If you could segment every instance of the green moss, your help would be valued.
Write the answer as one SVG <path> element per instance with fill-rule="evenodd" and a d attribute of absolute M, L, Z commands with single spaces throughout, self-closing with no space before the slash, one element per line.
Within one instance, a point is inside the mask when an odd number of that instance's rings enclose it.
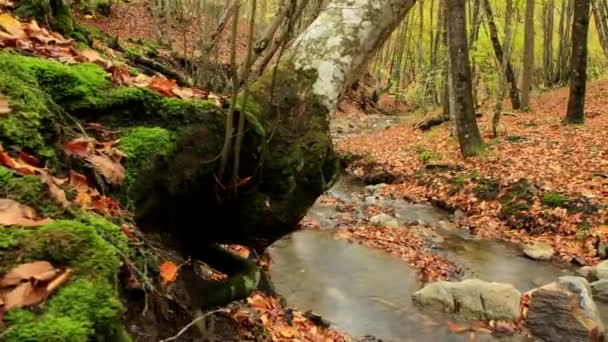
<path fill-rule="evenodd" d="M 486 201 L 493 200 L 497 199 L 500 191 L 500 185 L 497 179 L 490 178 L 480 179 L 479 183 L 474 190 L 475 195 L 478 199 Z"/>
<path fill-rule="evenodd" d="M 28 243 L 23 247 L 29 260 L 47 260 L 56 265 L 71 266 L 82 275 L 90 278 L 113 279 L 122 262 L 116 253 L 116 248 L 103 239 L 94 227 L 71 220 L 58 220 L 37 230 L 37 234 L 26 242 Z"/>
<path fill-rule="evenodd" d="M 530 208 L 534 200 L 534 196 L 531 184 L 524 179 L 513 184 L 509 187 L 504 195 L 499 198 L 500 203 L 502 204 L 502 208 L 500 214 L 503 217 L 508 217 L 517 214 Z"/>
<path fill-rule="evenodd" d="M 209 115 L 219 115 L 221 111 L 209 101 L 199 100 L 186 101 L 176 98 L 165 97 L 151 90 L 133 87 L 116 87 L 101 93 L 96 101 L 88 102 L 81 102 L 71 108 L 71 113 L 82 119 L 100 121 L 115 127 L 133 127 L 137 126 L 162 127 L 171 130 L 178 130 L 193 124 L 209 121 Z"/>
<path fill-rule="evenodd" d="M 98 92 L 110 84 L 105 72 L 95 65 L 86 63 L 73 66 L 67 66 L 55 61 L 32 57 L 27 57 L 3 51 L 0 55 L 0 92 L 9 97 L 12 112 L 0 118 L 0 141 L 6 146 L 14 145 L 40 157 L 52 159 L 56 156 L 53 147 L 62 129 L 67 125 L 63 110 L 69 110 L 76 102 L 81 105 L 94 103 L 98 101 Z"/>
<path fill-rule="evenodd" d="M 13 229 L 0 225 L 0 257 L 6 251 L 18 246 L 19 246 L 23 238 L 29 235 L 30 230 Z"/>
<path fill-rule="evenodd" d="M 541 201 L 544 205 L 545 205 L 552 208 L 561 207 L 567 207 L 570 202 L 570 198 L 565 194 L 558 192 L 547 192 L 543 194 Z"/>
<path fill-rule="evenodd" d="M 65 285 L 45 303 L 44 312 L 40 315 L 36 315 L 24 309 L 10 310 L 5 319 L 13 328 L 9 330 L 5 337 L 5 341 L 89 341 L 93 340 L 104 341 L 129 341 L 122 333 L 120 317 L 124 310 L 122 305 L 115 295 L 115 291 L 109 283 L 92 282 L 84 279 L 75 279 Z"/>
<path fill-rule="evenodd" d="M 48 186 L 39 176 L 29 176 L 19 177 L 12 174 L 7 169 L 2 167 L 0 170 L 0 197 L 12 199 L 20 203 L 30 206 L 35 209 L 38 214 L 43 217 L 56 217 L 62 215 L 64 210 L 57 201 L 53 200 L 49 192 Z"/>
<path fill-rule="evenodd" d="M 35 230 L 29 230 L 27 239 L 17 237 L 10 240 L 5 232 L 0 233 L 0 241 L 11 241 L 9 248 L 13 250 L 2 254 L 2 266 L 37 260 L 47 260 L 55 266 L 70 268 L 74 272 L 67 283 L 47 299 L 44 305 L 32 310 L 18 309 L 9 311 L 5 319 L 9 323 L 5 341 L 123 341 L 128 340 L 121 325 L 121 316 L 125 310 L 119 299 L 115 284 L 121 264 L 121 260 L 113 244 L 117 244 L 119 249 L 128 248 L 124 237 L 118 237 L 119 228 L 101 218 L 91 215 L 85 218 L 89 224 L 85 224 L 72 220 L 59 220 Z M 108 236 L 112 244 L 101 237 Z M 14 233 L 19 230 L 6 229 Z"/>
<path fill-rule="evenodd" d="M 142 170 L 152 167 L 153 161 L 157 158 L 163 158 L 169 156 L 176 149 L 175 133 L 159 127 L 139 127 L 128 130 L 121 138 L 118 148 L 127 154 L 127 158 L 124 164 L 125 168 L 125 183 L 126 193 L 128 193 L 137 180 L 138 176 Z"/>

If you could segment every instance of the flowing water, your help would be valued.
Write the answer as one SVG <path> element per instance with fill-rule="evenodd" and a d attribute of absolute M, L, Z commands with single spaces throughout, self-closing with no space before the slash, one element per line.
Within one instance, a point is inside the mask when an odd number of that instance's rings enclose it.
<path fill-rule="evenodd" d="M 415 271 L 399 259 L 365 246 L 333 238 L 330 229 L 319 231 L 303 231 L 297 232 L 275 243 L 271 248 L 273 263 L 270 270 L 272 280 L 278 292 L 285 297 L 288 305 L 304 311 L 310 310 L 322 316 L 337 328 L 357 337 L 369 334 L 386 341 L 470 341 L 469 336 L 451 334 L 445 323 L 455 319 L 444 314 L 420 309 L 411 302 L 411 295 L 422 286 Z M 483 280 L 511 283 L 522 292 L 553 281 L 559 276 L 575 272 L 570 266 L 530 260 L 524 257 L 516 246 L 496 241 L 480 240 L 457 228 L 450 222 L 453 218 L 449 213 L 428 205 L 412 204 L 402 200 L 376 198 L 370 190 L 348 178 L 343 178 L 329 191 L 332 195 L 363 210 L 366 205 L 373 204 L 394 209 L 399 221 L 403 224 L 413 223 L 427 225 L 419 233 L 427 236 L 437 253 L 455 261 L 465 269 L 465 277 L 476 277 Z M 309 212 L 309 216 L 320 221 L 323 228 L 333 228 L 337 223 L 341 214 L 334 205 L 317 203 Z M 478 341 L 499 340 L 495 337 L 482 335 Z M 509 340 L 523 341 L 522 337 L 513 337 Z M 599 307 L 604 314 L 606 308 Z"/>

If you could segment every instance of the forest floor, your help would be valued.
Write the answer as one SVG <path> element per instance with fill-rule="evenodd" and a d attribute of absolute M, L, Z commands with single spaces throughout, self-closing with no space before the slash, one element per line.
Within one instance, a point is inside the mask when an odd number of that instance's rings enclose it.
<path fill-rule="evenodd" d="M 532 100 L 530 111 L 526 113 L 512 112 L 502 117 L 499 138 L 491 138 L 490 121 L 492 107 L 481 108 L 482 117 L 478 121 L 488 148 L 481 156 L 464 160 L 460 155 L 457 141 L 451 134 L 448 122 L 423 133 L 414 125 L 429 115 L 410 114 L 390 119 L 398 124 L 382 123 L 379 117 L 363 117 L 357 114 L 339 118 L 341 126 L 350 127 L 350 134 L 336 142 L 336 148 L 348 165 L 347 170 L 372 184 L 384 182 L 391 183 L 380 190 L 385 196 L 405 198 L 415 202 L 429 202 L 460 213 L 458 224 L 483 238 L 507 240 L 521 244 L 540 241 L 550 244 L 562 260 L 593 264 L 605 255 L 605 245 L 608 235 L 608 134 L 608 80 L 597 80 L 589 83 L 586 101 L 586 124 L 579 126 L 568 126 L 561 123 L 567 105 L 568 89 L 562 88 L 541 93 Z M 369 130 L 371 123 L 380 121 L 382 129 Z M 363 133 L 357 134 L 358 127 L 363 127 Z"/>

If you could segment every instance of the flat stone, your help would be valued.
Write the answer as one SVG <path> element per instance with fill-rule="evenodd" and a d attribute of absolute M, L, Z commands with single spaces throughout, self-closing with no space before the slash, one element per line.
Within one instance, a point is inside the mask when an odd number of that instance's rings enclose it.
<path fill-rule="evenodd" d="M 535 260 L 550 260 L 553 255 L 554 255 L 554 251 L 552 247 L 544 243 L 538 242 L 533 244 L 527 245 L 523 248 L 523 253 L 528 257 Z"/>
<path fill-rule="evenodd" d="M 377 226 L 381 227 L 390 228 L 397 228 L 400 226 L 398 221 L 397 220 L 397 219 L 392 216 L 382 213 L 381 213 L 370 218 L 370 223 Z"/>
<path fill-rule="evenodd" d="M 555 282 L 530 291 L 531 300 L 526 321 L 526 325 L 532 334 L 539 338 L 548 341 L 603 341 L 604 335 L 604 327 L 600 318 L 599 313 L 591 295 L 591 289 L 586 279 L 582 277 L 568 276 L 562 276 Z"/>
<path fill-rule="evenodd" d="M 469 279 L 459 282 L 452 282 L 442 281 L 429 284 L 414 294 L 412 298 L 414 302 L 422 306 L 429 307 L 446 312 L 455 313 L 466 319 L 481 320 L 517 320 L 520 316 L 520 305 L 521 293 L 510 284 L 487 282 L 477 279 Z"/>
<path fill-rule="evenodd" d="M 593 298 L 596 300 L 604 302 L 608 302 L 608 279 L 603 279 L 594 282 L 590 284 L 591 290 L 592 290 Z"/>

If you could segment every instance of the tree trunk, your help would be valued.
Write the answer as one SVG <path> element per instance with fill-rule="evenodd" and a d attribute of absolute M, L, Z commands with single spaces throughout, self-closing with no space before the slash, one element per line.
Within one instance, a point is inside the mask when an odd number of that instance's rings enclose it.
<path fill-rule="evenodd" d="M 461 152 L 464 157 L 475 156 L 484 149 L 484 144 L 481 138 L 477 124 L 474 108 L 472 92 L 472 82 L 470 69 L 467 39 L 466 21 L 465 0 L 446 0 L 448 23 L 448 36 L 451 75 L 455 101 L 454 113 L 456 129 L 460 145 Z"/>
<path fill-rule="evenodd" d="M 580 124 L 584 122 L 584 110 L 586 87 L 587 54 L 588 50 L 587 44 L 588 38 L 589 18 L 589 10 L 590 0 L 576 0 L 574 7 L 574 17 L 572 31 L 572 52 L 570 72 L 570 92 L 567 113 L 564 122 L 567 123 Z"/>
<path fill-rule="evenodd" d="M 544 7 L 544 19 L 543 23 L 544 29 L 544 49 L 543 53 L 544 67 L 544 80 L 545 86 L 551 86 L 554 81 L 553 61 L 553 57 L 554 13 L 554 0 L 549 0 Z"/>
<path fill-rule="evenodd" d="M 485 10 L 488 22 L 488 26 L 490 31 L 490 36 L 496 57 L 500 64 L 503 59 L 503 55 L 504 53 L 498 37 L 498 31 L 489 0 L 483 0 Z M 507 61 L 507 67 L 505 73 L 506 80 L 509 84 L 509 93 L 513 109 L 517 110 L 521 108 L 519 93 L 512 65 L 510 61 Z"/>
<path fill-rule="evenodd" d="M 591 4 L 599 40 L 605 55 L 608 56 L 608 19 L 606 11 L 606 4 L 605 0 L 592 0 Z"/>
<path fill-rule="evenodd" d="M 534 67 L 534 50 L 535 46 L 534 33 L 534 14 L 535 0 L 527 0 L 526 8 L 525 29 L 525 38 L 524 57 L 522 74 L 521 99 L 521 108 L 525 111 L 529 110 L 530 93 L 532 87 Z"/>

